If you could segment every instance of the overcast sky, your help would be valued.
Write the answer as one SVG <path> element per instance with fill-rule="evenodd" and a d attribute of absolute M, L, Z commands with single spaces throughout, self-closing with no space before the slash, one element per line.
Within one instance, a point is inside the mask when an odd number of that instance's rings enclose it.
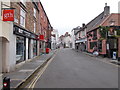
<path fill-rule="evenodd" d="M 58 30 L 60 35 L 64 34 L 66 32 L 70 32 L 71 34 L 71 30 L 76 27 L 78 26 L 82 26 L 82 22 L 83 23 L 87 24 L 89 22 L 102 12 L 104 9 L 105 4 L 106 2 L 109 7 L 110 5 L 110 12 L 113 13 L 118 13 L 118 3 L 120 0 L 41 0 L 41 2 L 46 12 L 51 24 L 53 27 L 53 28 Z"/>

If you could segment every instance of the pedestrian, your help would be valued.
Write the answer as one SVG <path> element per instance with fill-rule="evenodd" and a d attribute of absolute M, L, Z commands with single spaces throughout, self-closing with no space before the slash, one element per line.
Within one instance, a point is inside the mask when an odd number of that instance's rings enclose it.
<path fill-rule="evenodd" d="M 99 55 L 96 44 L 93 48 L 93 54 L 94 56 L 98 56 Z"/>

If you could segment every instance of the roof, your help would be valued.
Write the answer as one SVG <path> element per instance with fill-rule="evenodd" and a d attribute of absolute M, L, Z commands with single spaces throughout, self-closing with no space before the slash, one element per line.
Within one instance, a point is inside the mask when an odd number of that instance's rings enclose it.
<path fill-rule="evenodd" d="M 120 13 L 111 13 L 113 14 L 109 14 L 107 17 L 103 17 L 100 19 L 98 19 L 98 21 L 93 23 L 93 22 L 89 24 L 91 25 L 87 25 L 90 27 L 87 27 L 87 32 L 88 32 L 97 28 L 100 26 L 109 26 L 113 25 L 116 26 L 120 26 L 120 22 L 119 17 L 120 17 Z M 92 25 L 93 25 L 93 26 L 92 27 Z"/>
<path fill-rule="evenodd" d="M 109 15 L 109 17 L 104 20 L 100 25 L 103 26 L 112 26 L 110 25 L 114 24 L 114 26 L 120 26 L 120 22 L 119 17 L 120 19 L 120 13 L 113 13 Z"/>
<path fill-rule="evenodd" d="M 79 26 L 75 27 L 77 28 L 73 28 L 74 32 L 74 34 L 77 34 L 80 30 L 81 27 Z"/>
<path fill-rule="evenodd" d="M 109 17 L 110 13 L 110 7 L 106 5 L 108 4 L 105 4 L 104 11 L 101 13 L 87 24 L 86 27 L 86 31 L 88 32 L 95 29 L 99 27 L 104 20 L 105 22 L 105 19 Z"/>
<path fill-rule="evenodd" d="M 86 25 L 87 29 L 86 27 L 87 32 L 92 30 L 98 27 L 99 25 L 100 27 L 100 25 L 105 19 L 106 17 L 107 19 L 107 15 L 105 18 L 104 13 L 103 11 L 101 14 L 100 14 Z"/>

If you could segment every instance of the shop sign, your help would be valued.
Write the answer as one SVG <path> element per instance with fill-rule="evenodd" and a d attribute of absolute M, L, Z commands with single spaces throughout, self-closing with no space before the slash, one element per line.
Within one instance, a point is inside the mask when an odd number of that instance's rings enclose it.
<path fill-rule="evenodd" d="M 3 10 L 2 13 L 2 20 L 5 21 L 14 21 L 14 10 L 10 9 L 6 9 L 8 10 Z"/>
<path fill-rule="evenodd" d="M 25 30 L 18 27 L 14 27 L 14 34 L 15 34 L 26 37 L 30 38 L 37 39 L 35 34 L 33 34 Z"/>
<path fill-rule="evenodd" d="M 44 40 L 44 35 L 40 35 L 39 38 L 40 40 Z"/>

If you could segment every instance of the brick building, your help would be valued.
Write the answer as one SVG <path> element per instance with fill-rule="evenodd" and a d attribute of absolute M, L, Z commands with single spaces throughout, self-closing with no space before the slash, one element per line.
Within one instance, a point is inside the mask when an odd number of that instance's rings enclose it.
<path fill-rule="evenodd" d="M 40 35 L 41 35 L 45 38 L 41 40 L 40 45 L 40 51 L 44 53 L 45 51 L 46 46 L 47 47 L 51 48 L 51 46 L 49 46 L 49 44 L 51 40 L 51 32 L 53 28 L 52 27 L 46 13 L 44 9 L 42 3 L 41 5 L 41 1 L 38 5 L 40 11 L 39 18 L 39 22 L 40 20 L 39 24 L 40 28 L 39 27 L 40 31 L 39 29 L 40 33 Z"/>
<path fill-rule="evenodd" d="M 119 45 L 120 41 L 119 43 L 120 31 L 119 32 L 120 28 L 120 23 L 118 23 L 118 18 L 120 14 L 115 13 L 111 13 L 110 15 L 110 7 L 106 5 L 104 8 L 104 11 L 96 17 L 86 25 L 87 29 L 86 27 L 87 31 L 87 51 L 91 53 L 93 52 L 93 47 L 96 46 L 97 46 L 97 49 L 99 53 L 100 54 L 104 56 L 106 56 L 110 58 L 114 57 L 113 56 L 113 52 L 116 52 L 117 53 L 117 57 L 120 57 L 119 49 Z"/>
<path fill-rule="evenodd" d="M 2 41 L 3 47 L 2 48 L 4 52 L 1 53 L 3 53 L 2 64 L 5 67 L 2 67 L 2 72 L 7 72 L 14 71 L 15 68 L 19 63 L 27 61 L 28 59 L 32 59 L 44 52 L 45 52 L 45 48 L 47 47 L 48 43 L 48 41 L 50 38 L 52 27 L 50 23 L 46 13 L 43 7 L 41 2 L 32 2 L 34 1 L 28 2 L 24 2 L 23 0 L 19 0 L 22 2 L 10 2 L 10 1 L 6 3 L 2 2 L 5 4 L 0 7 L 5 8 L 7 7 L 1 7 L 5 5 L 9 6 L 8 9 L 10 8 L 14 8 L 14 22 L 3 22 L 2 20 L 2 24 L 4 31 L 5 31 L 3 37 L 4 35 L 5 39 L 4 44 Z M 4 27 L 4 23 L 5 25 L 7 27 Z M 0 33 L 0 37 L 2 36 Z"/>

